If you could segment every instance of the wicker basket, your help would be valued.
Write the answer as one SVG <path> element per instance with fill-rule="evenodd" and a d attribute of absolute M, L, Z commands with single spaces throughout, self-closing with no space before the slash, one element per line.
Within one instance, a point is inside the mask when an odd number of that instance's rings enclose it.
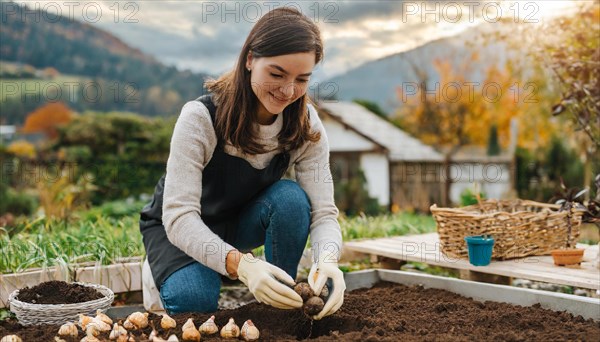
<path fill-rule="evenodd" d="M 582 211 L 572 211 L 568 220 L 568 211 L 559 211 L 560 206 L 524 200 L 503 201 L 499 200 L 486 200 L 479 204 L 458 208 L 439 208 L 434 204 L 430 209 L 436 222 L 441 244 L 441 251 L 447 256 L 457 258 L 468 258 L 467 246 L 464 240 L 465 236 L 489 234 L 495 239 L 495 243 L 492 258 L 501 260 L 536 255 L 549 255 L 551 250 L 565 247 L 567 239 L 569 219 L 571 223 L 571 241 L 576 243 L 583 215 Z"/>
<path fill-rule="evenodd" d="M 93 288 L 103 294 L 103 298 L 80 303 L 66 304 L 34 304 L 20 301 L 15 298 L 19 295 L 19 290 L 13 291 L 9 296 L 8 301 L 10 306 L 10 310 L 15 314 L 20 324 L 27 326 L 42 324 L 62 324 L 79 320 L 78 314 L 82 313 L 88 315 L 95 315 L 97 309 L 104 311 L 110 307 L 114 299 L 114 294 L 112 290 L 102 285 L 86 283 L 75 282 L 73 283 Z"/>

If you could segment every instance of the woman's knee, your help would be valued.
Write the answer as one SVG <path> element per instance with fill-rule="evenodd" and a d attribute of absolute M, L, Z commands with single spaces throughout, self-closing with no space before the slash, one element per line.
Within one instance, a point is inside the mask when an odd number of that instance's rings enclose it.
<path fill-rule="evenodd" d="M 279 243 L 284 243 L 281 241 L 293 241 L 293 245 L 299 248 L 304 248 L 309 233 L 311 217 L 311 206 L 307 195 L 303 189 L 295 182 L 290 180 L 279 180 L 270 190 L 266 202 L 268 202 L 269 210 L 269 227 L 272 237 Z M 290 243 L 289 247 L 292 248 Z"/>
<path fill-rule="evenodd" d="M 309 199 L 305 191 L 301 188 L 299 184 L 294 181 L 285 179 L 287 180 L 279 180 L 270 187 L 267 196 L 269 197 L 269 201 L 274 208 L 279 211 L 285 211 L 290 214 L 300 214 L 303 216 L 310 217 L 310 213 L 311 207 Z"/>
<path fill-rule="evenodd" d="M 216 272 L 196 262 L 177 271 L 167 278 L 161 287 L 160 292 L 160 297 L 166 311 L 171 314 L 186 312 L 200 312 L 207 313 L 216 311 L 218 307 L 218 302 L 220 291 L 220 276 Z"/>

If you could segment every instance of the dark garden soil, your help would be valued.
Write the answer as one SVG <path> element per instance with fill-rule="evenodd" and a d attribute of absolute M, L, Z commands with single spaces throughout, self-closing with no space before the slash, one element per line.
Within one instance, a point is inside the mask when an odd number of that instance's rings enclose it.
<path fill-rule="evenodd" d="M 103 294 L 92 288 L 72 283 L 67 283 L 63 281 L 48 281 L 32 287 L 26 287 L 20 290 L 17 299 L 24 302 L 35 304 L 68 304 L 79 303 L 104 298 Z"/>
<path fill-rule="evenodd" d="M 526 307 L 490 302 L 481 303 L 446 291 L 388 283 L 380 283 L 370 289 L 359 289 L 346 294 L 343 307 L 335 314 L 313 323 L 299 310 L 278 310 L 262 304 L 252 303 L 233 310 L 223 310 L 215 313 L 217 323 L 221 328 L 231 316 L 240 327 L 246 319 L 251 319 L 260 330 L 260 340 L 279 341 L 312 340 L 369 341 L 449 341 L 479 340 L 518 341 L 597 341 L 600 336 L 600 323 L 564 312 L 559 312 L 543 309 L 538 305 Z M 23 328 L 13 320 L 0 322 L 0 337 L 11 333 L 21 336 L 24 342 L 53 341 L 59 326 L 43 326 Z M 172 331 L 163 331 L 160 327 L 160 316 L 150 314 L 150 320 L 165 339 L 172 332 L 181 339 L 181 326 L 190 316 L 197 327 L 211 315 L 205 314 L 179 314 L 174 316 L 178 326 Z M 148 327 L 141 331 L 133 331 L 137 341 L 145 341 L 152 330 Z M 202 341 L 221 339 L 218 337 L 202 336 Z M 76 342 L 84 336 L 81 330 Z"/>

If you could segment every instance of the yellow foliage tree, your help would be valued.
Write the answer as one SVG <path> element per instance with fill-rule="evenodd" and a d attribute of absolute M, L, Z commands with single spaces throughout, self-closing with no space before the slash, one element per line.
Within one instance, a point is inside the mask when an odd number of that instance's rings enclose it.
<path fill-rule="evenodd" d="M 18 140 L 13 142 L 7 147 L 7 151 L 19 157 L 32 158 L 32 159 L 36 157 L 36 150 L 34 145 L 27 141 L 23 140 Z"/>
<path fill-rule="evenodd" d="M 502 70 L 493 65 L 485 71 L 483 82 L 473 82 L 475 71 L 473 67 L 478 61 L 478 53 L 473 53 L 457 68 L 447 61 L 435 60 L 435 68 L 440 78 L 434 88 L 426 83 L 430 77 L 421 69 L 414 67 L 421 80 L 419 86 L 407 93 L 406 89 L 398 89 L 398 95 L 402 104 L 395 117 L 407 131 L 427 143 L 439 148 L 446 148 L 451 155 L 462 146 L 467 144 L 484 146 L 488 141 L 491 125 L 497 126 L 499 144 L 506 149 L 510 142 L 510 128 L 512 119 L 516 119 L 519 124 L 518 146 L 534 148 L 548 144 L 553 132 L 557 132 L 558 124 L 550 119 L 551 114 L 541 102 L 551 103 L 544 91 L 545 83 L 543 76 L 536 72 L 526 80 L 517 78 L 514 65 L 509 62 Z"/>
<path fill-rule="evenodd" d="M 34 133 L 41 132 L 45 134 L 48 138 L 52 139 L 56 138 L 58 134 L 57 129 L 58 126 L 63 125 L 71 121 L 73 115 L 70 109 L 62 102 L 52 102 L 44 105 L 28 115 L 22 130 L 23 133 Z"/>

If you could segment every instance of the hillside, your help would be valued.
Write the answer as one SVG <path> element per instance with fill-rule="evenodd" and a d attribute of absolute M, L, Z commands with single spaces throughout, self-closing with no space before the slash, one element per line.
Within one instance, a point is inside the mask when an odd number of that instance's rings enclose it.
<path fill-rule="evenodd" d="M 17 3 L 1 2 L 0 15 L 3 19 L 0 37 L 2 44 L 0 51 L 0 60 L 30 65 L 37 69 L 52 67 L 61 74 L 78 75 L 97 83 L 102 89 L 105 95 L 110 93 L 112 97 L 93 101 L 81 100 L 77 103 L 68 104 L 76 109 L 113 110 L 124 110 L 138 112 L 145 115 L 167 115 L 177 113 L 184 102 L 201 94 L 203 81 L 207 75 L 188 71 L 179 71 L 174 67 L 165 65 L 137 49 L 132 48 L 116 37 L 89 24 L 27 8 Z M 24 113 L 19 113 L 16 120 L 20 123 Z M 9 108 L 18 108 L 15 104 L 8 103 Z M 119 96 L 115 102 L 115 85 Z M 78 85 L 82 89 L 86 86 L 83 83 Z"/>

